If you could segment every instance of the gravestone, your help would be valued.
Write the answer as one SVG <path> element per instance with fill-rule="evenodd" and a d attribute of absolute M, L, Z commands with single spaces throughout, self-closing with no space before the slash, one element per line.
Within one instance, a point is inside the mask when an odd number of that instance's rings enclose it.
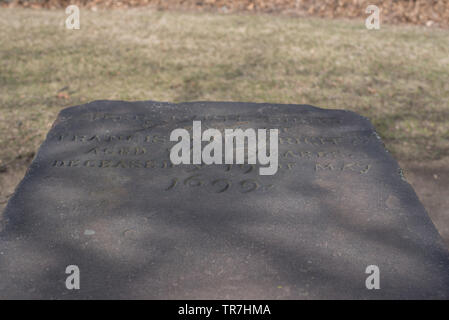
<path fill-rule="evenodd" d="M 410 185 L 403 178 L 397 163 L 386 150 L 368 120 L 352 112 L 321 109 L 306 105 L 287 105 L 211 102 L 181 103 L 98 101 L 66 109 L 61 112 L 4 212 L 0 237 L 0 299 L 31 298 L 74 299 L 80 298 L 209 299 L 416 299 L 443 299 L 449 297 L 449 259 L 439 235 Z M 173 165 L 170 160 L 170 132 L 177 128 L 191 129 L 193 120 L 201 120 L 204 128 L 250 128 L 279 129 L 279 165 L 276 175 L 259 175 L 258 165 Z M 80 272 L 80 289 L 67 290 L 66 267 L 76 265 Z M 367 289 L 367 284 L 378 274 L 380 289 Z M 377 266 L 379 273 L 370 270 L 369 266 Z"/>

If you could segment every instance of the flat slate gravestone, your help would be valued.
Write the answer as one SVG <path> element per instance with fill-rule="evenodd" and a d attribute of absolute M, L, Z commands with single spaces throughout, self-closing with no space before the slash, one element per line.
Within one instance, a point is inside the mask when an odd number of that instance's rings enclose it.
<path fill-rule="evenodd" d="M 411 187 L 402 177 L 396 161 L 388 154 L 368 120 L 352 112 L 321 109 L 305 105 L 286 105 L 210 102 L 182 103 L 98 101 L 62 111 L 4 212 L 0 242 L 0 298 L 139 298 L 162 299 L 182 298 L 205 299 L 225 298 L 274 299 L 376 299 L 449 298 L 449 259 L 439 235 Z M 256 165 L 171 165 L 168 151 L 176 143 L 169 141 L 170 132 L 177 128 L 191 129 L 193 120 L 201 120 L 203 128 L 256 128 L 279 129 L 279 170 L 274 176 L 260 176 Z M 66 289 L 66 268 L 74 264 L 80 269 L 80 290 Z M 379 266 L 380 274 L 380 289 L 367 289 L 365 281 L 370 275 L 365 272 L 369 265 Z"/>

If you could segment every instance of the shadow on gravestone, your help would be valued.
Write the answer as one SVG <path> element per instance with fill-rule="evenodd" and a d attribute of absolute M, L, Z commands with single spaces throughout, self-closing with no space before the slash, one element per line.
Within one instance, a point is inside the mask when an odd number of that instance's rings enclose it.
<path fill-rule="evenodd" d="M 213 102 L 196 102 L 176 104 L 157 102 L 97 101 L 62 110 L 21 183 L 5 209 L 0 236 L 0 298 L 89 299 L 363 299 L 447 299 L 449 295 L 449 258 L 439 235 L 410 185 L 402 177 L 397 163 L 386 150 L 368 120 L 354 113 L 341 110 L 327 110 L 305 105 L 289 105 Z M 259 176 L 259 165 L 172 165 L 168 152 L 174 144 L 169 138 L 171 131 L 178 128 L 191 130 L 192 120 L 201 120 L 203 128 L 230 129 L 236 128 L 279 129 L 279 168 L 275 175 Z M 65 271 L 70 264 L 80 269 L 80 290 L 68 290 L 65 285 L 68 275 Z M 380 289 L 368 289 L 366 268 L 373 265 L 380 269 Z"/>

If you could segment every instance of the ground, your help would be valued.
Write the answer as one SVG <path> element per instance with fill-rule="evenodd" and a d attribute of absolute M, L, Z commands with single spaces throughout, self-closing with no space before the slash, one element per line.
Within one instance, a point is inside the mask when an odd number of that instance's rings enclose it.
<path fill-rule="evenodd" d="M 411 182 L 445 240 L 449 243 L 449 214 L 447 210 L 449 187 L 449 32 L 445 29 L 383 24 L 379 31 L 367 30 L 363 20 L 331 20 L 270 15 L 169 12 L 148 9 L 81 11 L 81 30 L 65 30 L 65 13 L 61 10 L 14 9 L 0 9 L 0 210 L 4 206 L 44 138 L 61 108 L 100 99 L 181 101 L 216 100 L 311 104 L 319 107 L 352 110 L 371 119 L 386 145 L 404 169 L 406 178 Z"/>

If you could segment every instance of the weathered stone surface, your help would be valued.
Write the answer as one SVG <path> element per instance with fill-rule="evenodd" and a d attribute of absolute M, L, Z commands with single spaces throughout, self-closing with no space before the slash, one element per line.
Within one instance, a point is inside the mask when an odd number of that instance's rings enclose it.
<path fill-rule="evenodd" d="M 436 230 L 410 185 L 402 179 L 396 161 L 386 152 L 368 120 L 351 112 L 319 109 L 312 106 L 208 102 L 173 104 L 154 102 L 126 102 L 99 101 L 63 110 L 4 212 L 0 242 L 0 298 L 213 298 L 267 298 L 292 299 L 339 298 L 371 299 L 449 298 L 449 264 L 448 255 Z M 279 157 L 280 167 L 275 176 L 260 176 L 255 167 L 248 165 L 172 166 L 169 159 L 169 133 L 176 128 L 191 126 L 194 119 L 211 128 L 278 128 L 280 132 Z M 77 265 L 81 272 L 81 290 L 67 290 L 65 285 L 67 265 Z M 365 268 L 376 264 L 380 269 L 380 290 L 367 290 Z"/>

